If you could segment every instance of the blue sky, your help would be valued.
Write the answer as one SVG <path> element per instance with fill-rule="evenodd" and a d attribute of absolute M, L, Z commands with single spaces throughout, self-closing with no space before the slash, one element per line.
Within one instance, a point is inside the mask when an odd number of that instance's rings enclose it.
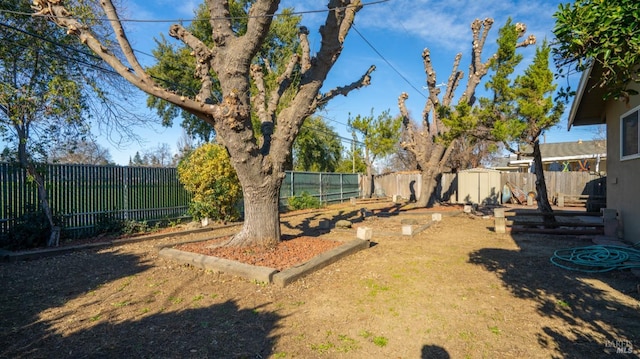
<path fill-rule="evenodd" d="M 425 101 L 425 75 L 421 55 L 424 48 L 430 48 L 439 83 L 447 81 L 456 53 L 462 52 L 461 70 L 468 71 L 471 38 L 470 25 L 475 18 L 492 17 L 495 22 L 487 40 L 484 60 L 494 52 L 499 27 L 503 25 L 508 17 L 527 25 L 529 34 L 534 34 L 540 41 L 545 38 L 552 40 L 553 16 L 560 1 L 551 0 L 547 1 L 494 0 L 478 1 L 452 0 L 443 1 L 422 0 L 391 0 L 365 6 L 356 16 L 355 27 L 359 32 L 351 30 L 346 41 L 344 50 L 325 83 L 324 90 L 351 83 L 362 75 L 370 65 L 377 65 L 370 86 L 332 100 L 321 114 L 341 136 L 351 138 L 346 125 L 349 115 L 370 114 L 371 110 L 377 115 L 388 108 L 393 116 L 398 113 L 397 100 L 402 91 L 409 93 L 408 108 L 415 119 L 420 117 Z M 187 20 L 193 17 L 193 10 L 201 1 L 191 0 L 177 2 L 170 0 L 129 0 L 121 11 L 122 18 L 153 20 Z M 102 138 L 99 143 L 108 147 L 115 162 L 124 165 L 137 151 L 154 148 L 163 143 L 175 148 L 182 131 L 177 120 L 173 128 L 164 128 L 159 125 L 149 128 L 140 128 L 138 132 L 146 139 L 143 143 L 133 143 L 124 148 L 115 147 Z M 313 11 L 326 9 L 326 2 L 314 0 L 283 0 L 280 7 L 294 7 L 296 12 L 310 12 L 303 15 L 302 24 L 309 28 L 312 52 L 318 49 L 320 38 L 318 30 L 327 13 Z M 172 22 L 137 22 L 127 24 L 128 34 L 135 49 L 150 53 L 154 45 L 153 38 L 167 33 Z M 565 115 L 558 127 L 547 132 L 546 142 L 561 142 L 581 139 L 589 140 L 594 137 L 594 128 L 574 128 L 568 133 Z M 521 67 L 526 68 L 534 53 L 533 47 L 522 52 L 525 58 Z M 153 64 L 152 58 L 140 54 L 143 64 Z M 145 112 L 145 96 L 141 94 L 139 111 Z M 579 75 L 574 75 L 572 79 L 575 88 Z M 364 0 L 365 4 L 374 0 Z"/>

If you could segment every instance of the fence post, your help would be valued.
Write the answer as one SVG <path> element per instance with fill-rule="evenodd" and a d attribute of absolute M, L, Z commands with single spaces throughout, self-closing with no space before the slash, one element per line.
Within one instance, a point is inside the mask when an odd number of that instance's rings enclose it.
<path fill-rule="evenodd" d="M 343 201 L 344 195 L 344 188 L 343 184 L 344 180 L 344 174 L 340 173 L 340 203 L 344 202 Z"/>
<path fill-rule="evenodd" d="M 319 175 L 319 197 L 320 205 L 322 205 L 322 197 L 323 193 L 322 188 L 323 187 L 322 184 L 323 184 L 322 179 L 322 172 L 320 172 Z"/>
<path fill-rule="evenodd" d="M 290 179 L 291 183 L 290 188 L 290 197 L 294 197 L 294 192 L 295 194 L 294 187 L 294 171 L 291 171 L 290 174 Z"/>

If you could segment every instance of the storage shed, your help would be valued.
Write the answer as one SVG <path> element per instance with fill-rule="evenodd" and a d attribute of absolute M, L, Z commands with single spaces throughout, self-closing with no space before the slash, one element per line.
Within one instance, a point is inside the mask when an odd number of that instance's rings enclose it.
<path fill-rule="evenodd" d="M 500 171 L 482 168 L 476 168 L 465 170 L 458 173 L 458 204 L 478 204 L 483 205 L 500 203 L 501 191 L 502 187 L 501 182 L 501 175 Z"/>

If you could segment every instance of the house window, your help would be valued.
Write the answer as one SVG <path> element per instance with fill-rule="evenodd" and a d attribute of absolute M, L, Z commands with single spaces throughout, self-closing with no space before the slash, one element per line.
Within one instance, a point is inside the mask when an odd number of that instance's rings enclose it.
<path fill-rule="evenodd" d="M 640 106 L 620 116 L 621 118 L 621 160 L 636 158 L 640 158 L 639 143 L 640 136 L 639 135 L 639 118 Z"/>

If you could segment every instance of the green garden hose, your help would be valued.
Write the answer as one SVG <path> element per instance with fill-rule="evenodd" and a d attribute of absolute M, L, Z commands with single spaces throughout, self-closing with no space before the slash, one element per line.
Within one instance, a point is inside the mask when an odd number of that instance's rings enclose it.
<path fill-rule="evenodd" d="M 595 245 L 591 246 L 579 247 L 556 250 L 550 260 L 556 266 L 569 270 L 591 273 L 605 272 L 617 269 L 621 270 L 623 269 L 640 268 L 640 250 L 630 247 L 610 245 Z"/>

